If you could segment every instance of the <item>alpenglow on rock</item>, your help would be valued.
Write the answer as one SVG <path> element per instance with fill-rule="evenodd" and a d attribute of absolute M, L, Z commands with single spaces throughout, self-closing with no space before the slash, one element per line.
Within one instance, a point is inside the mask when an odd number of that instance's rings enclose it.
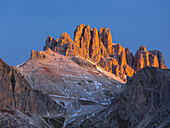
<path fill-rule="evenodd" d="M 74 32 L 74 41 L 71 39 L 69 35 L 65 32 L 60 36 L 60 38 L 55 39 L 49 36 L 46 41 L 46 45 L 44 46 L 44 50 L 46 50 L 49 48 L 53 50 L 54 51 L 58 52 L 67 56 L 72 56 L 79 55 L 93 62 L 97 63 L 97 65 L 105 70 L 110 72 L 121 78 L 122 80 L 126 81 L 126 76 L 132 77 L 134 73 L 147 66 L 159 67 L 159 68 L 163 69 L 167 69 L 167 67 L 164 62 L 162 53 L 160 51 L 156 50 L 152 50 L 149 52 L 147 51 L 145 46 L 142 45 L 136 53 L 134 57 L 127 47 L 126 49 L 119 44 L 114 44 L 112 40 L 112 37 L 111 32 L 109 28 L 103 28 L 101 27 L 99 31 L 95 28 L 90 28 L 90 26 L 88 25 L 80 24 L 76 29 Z"/>

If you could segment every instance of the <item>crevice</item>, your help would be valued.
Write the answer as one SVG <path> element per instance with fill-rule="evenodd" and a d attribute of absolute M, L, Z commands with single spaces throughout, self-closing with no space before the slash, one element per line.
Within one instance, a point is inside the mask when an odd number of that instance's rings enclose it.
<path fill-rule="evenodd" d="M 82 30 L 81 36 L 79 40 L 80 40 L 80 48 L 82 48 L 81 44 L 82 36 L 84 39 L 84 36 L 86 25 Z"/>
<path fill-rule="evenodd" d="M 14 72 L 12 72 L 11 80 L 12 86 L 13 98 L 14 104 L 16 109 L 16 105 L 15 92 L 15 88 L 16 82 L 14 74 Z"/>
<path fill-rule="evenodd" d="M 90 31 L 91 36 L 89 48 L 89 56 L 91 59 L 92 56 L 92 54 L 93 50 L 92 52 L 93 48 L 92 50 L 93 38 L 93 31 Z"/>

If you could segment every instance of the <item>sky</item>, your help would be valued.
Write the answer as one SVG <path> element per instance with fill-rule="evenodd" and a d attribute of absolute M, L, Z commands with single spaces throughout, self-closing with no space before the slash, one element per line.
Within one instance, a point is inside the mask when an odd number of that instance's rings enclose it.
<path fill-rule="evenodd" d="M 95 27 L 98 29 L 102 27 L 110 28 L 112 34 L 113 42 L 120 43 L 125 49 L 127 46 L 134 55 L 136 51 L 141 45 L 145 45 L 148 51 L 157 49 L 163 53 L 164 59 L 167 66 L 170 67 L 170 0 L 82 0 L 84 1 L 78 0 L 28 0 L 0 0 L 0 57 L 8 64 L 14 66 L 24 62 L 30 58 L 31 50 L 43 50 L 47 36 L 51 36 L 56 39 L 60 37 L 63 32 L 67 32 L 73 40 L 74 31 L 79 24 L 83 24 L 87 25 L 90 24 L 91 28 Z"/>

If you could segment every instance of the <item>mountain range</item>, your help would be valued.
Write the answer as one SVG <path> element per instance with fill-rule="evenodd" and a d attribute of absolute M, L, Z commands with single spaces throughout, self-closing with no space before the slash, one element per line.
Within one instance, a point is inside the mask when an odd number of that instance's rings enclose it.
<path fill-rule="evenodd" d="M 46 41 L 46 44 L 43 49 L 46 50 L 49 48 L 54 51 L 62 54 L 66 56 L 71 56 L 78 55 L 83 57 L 94 62 L 100 67 L 107 71 L 112 73 L 119 77 L 124 81 L 126 81 L 126 77 L 128 76 L 132 77 L 134 73 L 147 66 L 151 66 L 156 67 L 163 69 L 167 69 L 168 68 L 165 64 L 162 53 L 160 51 L 156 50 L 147 51 L 145 46 L 144 45 L 140 46 L 138 50 L 136 51 L 135 55 L 132 54 L 128 48 L 123 48 L 120 44 L 116 44 L 112 42 L 112 36 L 109 28 L 105 28 L 101 27 L 99 31 L 95 28 L 90 28 L 90 26 L 89 25 L 85 26 L 86 25 L 82 24 L 78 26 L 74 32 L 74 41 L 71 39 L 69 35 L 65 32 L 61 34 L 60 38 L 55 39 L 49 36 Z"/>
<path fill-rule="evenodd" d="M 74 30 L 74 39 L 73 41 L 65 31 L 59 38 L 55 39 L 48 35 L 43 51 L 36 51 L 32 50 L 30 58 L 27 61 L 20 65 L 14 66 L 10 66 L 0 59 L 0 127 L 10 127 L 55 128 L 65 127 L 72 128 L 86 127 L 95 128 L 166 128 L 170 127 L 170 71 L 165 64 L 162 53 L 158 50 L 153 50 L 147 51 L 145 46 L 143 44 L 136 52 L 134 56 L 128 48 L 124 48 L 119 44 L 113 43 L 111 33 L 108 28 L 102 28 L 98 31 L 96 28 L 92 28 L 88 25 L 81 24 Z"/>

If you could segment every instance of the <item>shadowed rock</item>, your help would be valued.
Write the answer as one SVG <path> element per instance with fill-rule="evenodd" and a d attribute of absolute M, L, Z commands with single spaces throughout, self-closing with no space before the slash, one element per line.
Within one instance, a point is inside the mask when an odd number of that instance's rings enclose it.
<path fill-rule="evenodd" d="M 152 67 L 146 67 L 142 69 L 135 75 L 134 75 L 132 79 L 129 79 L 125 88 L 124 91 L 117 95 L 110 106 L 106 109 L 94 115 L 88 115 L 89 118 L 85 118 L 85 116 L 79 117 L 77 118 L 69 124 L 68 123 L 67 127 L 82 127 L 99 128 L 103 127 L 112 128 L 153 128 L 157 127 L 164 128 L 168 128 L 170 125 L 170 74 L 170 70 L 160 69 Z M 85 121 L 81 122 L 82 118 Z"/>
<path fill-rule="evenodd" d="M 55 102 L 48 96 L 39 91 L 35 90 L 32 89 L 30 85 L 21 74 L 12 67 L 8 65 L 0 59 L 0 87 L 1 85 L 0 92 L 0 108 L 15 109 L 17 109 L 23 112 L 36 113 L 36 114 L 45 115 L 48 113 L 46 112 L 53 114 L 63 113 L 64 112 L 64 108 Z"/>

